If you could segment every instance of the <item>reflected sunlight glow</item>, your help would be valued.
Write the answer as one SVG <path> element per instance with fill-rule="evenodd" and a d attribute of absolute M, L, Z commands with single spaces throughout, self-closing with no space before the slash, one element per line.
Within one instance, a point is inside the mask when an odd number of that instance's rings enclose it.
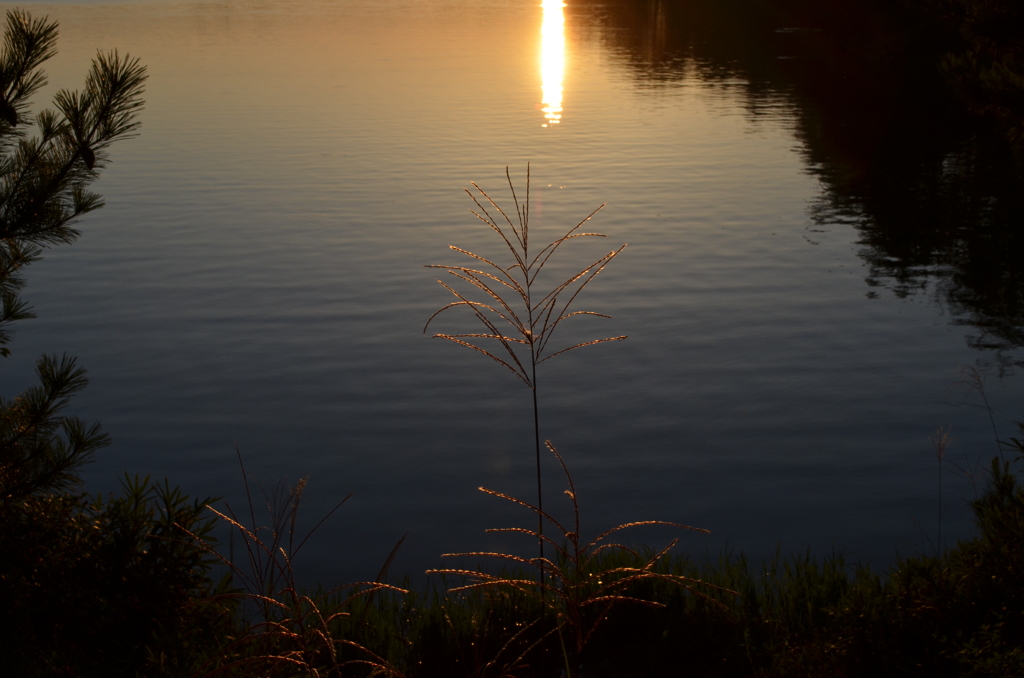
<path fill-rule="evenodd" d="M 563 9 L 566 5 L 560 0 L 542 0 L 543 18 L 541 33 L 541 58 L 542 100 L 545 122 L 544 127 L 560 122 L 562 115 L 562 86 L 564 73 L 565 53 L 564 18 Z"/>

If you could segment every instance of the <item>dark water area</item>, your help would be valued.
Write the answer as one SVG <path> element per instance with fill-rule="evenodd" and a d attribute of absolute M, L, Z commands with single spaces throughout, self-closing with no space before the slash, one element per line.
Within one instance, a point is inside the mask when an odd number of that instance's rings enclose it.
<path fill-rule="evenodd" d="M 536 225 L 545 238 L 607 201 L 594 228 L 629 246 L 597 280 L 582 307 L 615 316 L 566 338 L 629 334 L 630 340 L 546 363 L 541 396 L 543 436 L 553 438 L 574 472 L 587 523 L 595 529 L 633 520 L 663 519 L 710 528 L 712 536 L 685 539 L 680 548 L 697 555 L 731 549 L 758 559 L 782 551 L 836 550 L 883 567 L 901 553 L 932 549 L 936 540 L 937 467 L 928 434 L 952 425 L 951 461 L 976 471 L 1024 414 L 1024 296 L 1021 158 L 998 129 L 972 113 L 937 66 L 957 37 L 889 4 L 743 0 L 567 2 L 557 84 L 543 83 L 542 12 L 534 1 L 150 2 L 43 3 L 29 8 L 62 22 L 61 54 L 50 69 L 52 87 L 75 86 L 94 49 L 116 47 L 142 57 L 151 73 L 141 136 L 114 149 L 113 164 L 98 186 L 109 205 L 82 222 L 83 238 L 31 267 L 26 295 L 40 319 L 20 324 L 2 383 L 5 397 L 30 383 L 32 359 L 42 351 L 76 353 L 93 378 L 74 413 L 102 421 L 116 442 L 84 472 L 90 490 L 113 490 L 122 471 L 167 477 L 191 494 L 224 496 L 236 508 L 245 505 L 235 449 L 261 484 L 309 475 L 303 509 L 310 526 L 348 492 L 355 494 L 305 548 L 302 576 L 325 582 L 372 577 L 401 535 L 409 533 L 392 571 L 416 573 L 439 565 L 439 553 L 505 547 L 486 528 L 527 523 L 528 516 L 476 491 L 481 485 L 529 499 L 533 491 L 531 414 L 527 390 L 483 360 L 422 336 L 423 323 L 446 298 L 423 263 L 449 263 L 448 244 L 494 254 L 492 238 L 468 214 L 460 188 L 475 180 L 502 199 L 506 164 L 520 187 L 531 162 Z M 975 483 L 944 466 L 943 541 L 968 535 Z M 549 458 L 544 477 L 557 501 L 558 468 Z M 638 537 L 662 545 L 675 534 L 655 531 Z"/>
<path fill-rule="evenodd" d="M 784 106 L 794 116 L 802 156 L 809 172 L 820 180 L 824 191 L 810 210 L 816 225 L 845 223 L 858 230 L 861 257 L 867 265 L 867 294 L 926 295 L 947 310 L 951 322 L 971 328 L 966 340 L 973 347 L 990 351 L 999 366 L 1021 365 L 1017 349 L 1024 344 L 1024 154 L 988 121 L 971 114 L 942 72 L 942 59 L 957 43 L 940 14 L 897 3 L 725 2 L 676 2 L 672 1 L 577 3 L 574 10 L 596 22 L 615 54 L 629 65 L 639 83 L 666 83 L 692 72 L 708 83 L 742 80 L 749 114 Z"/>

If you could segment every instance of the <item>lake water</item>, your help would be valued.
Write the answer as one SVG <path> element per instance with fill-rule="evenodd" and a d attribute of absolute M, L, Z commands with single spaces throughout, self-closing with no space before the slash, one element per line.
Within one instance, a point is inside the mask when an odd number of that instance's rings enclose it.
<path fill-rule="evenodd" d="M 421 333 L 427 317 L 448 300 L 428 264 L 457 262 L 449 244 L 500 257 L 497 237 L 471 215 L 463 188 L 474 180 L 507 206 L 504 167 L 523 191 L 527 162 L 532 168 L 533 234 L 550 240 L 604 202 L 588 229 L 608 234 L 609 242 L 575 242 L 562 253 L 566 268 L 630 243 L 581 297 L 578 308 L 611 314 L 612 320 L 582 318 L 567 340 L 628 334 L 628 341 L 585 348 L 544 364 L 539 378 L 542 436 L 553 440 L 572 469 L 589 531 L 643 518 L 676 521 L 711 529 L 712 535 L 683 534 L 680 549 L 699 555 L 728 547 L 758 557 L 808 548 L 886 566 L 896 554 L 932 550 L 938 528 L 938 468 L 928 434 L 952 425 L 947 461 L 986 462 L 998 450 L 987 410 L 957 370 L 978 369 L 1000 436 L 1016 435 L 1012 420 L 1024 414 L 1020 251 L 1020 176 L 997 147 L 927 96 L 869 78 L 829 49 L 828 31 L 720 16 L 712 3 L 570 3 L 545 53 L 538 0 L 268 0 L 207 2 L 151 1 L 23 6 L 61 22 L 60 53 L 48 66 L 52 91 L 79 85 L 95 50 L 116 48 L 140 58 L 150 71 L 141 135 L 112 148 L 114 162 L 97 185 L 108 205 L 81 222 L 82 239 L 29 268 L 26 295 L 39 319 L 20 323 L 2 374 L 7 397 L 32 383 L 31 362 L 42 352 L 69 352 L 90 370 L 91 386 L 73 402 L 73 413 L 101 421 L 115 441 L 83 472 L 91 491 L 112 489 L 122 471 L 166 477 L 193 495 L 222 494 L 238 509 L 243 497 L 236 447 L 259 482 L 310 475 L 303 511 L 311 521 L 352 491 L 352 497 L 305 549 L 302 573 L 325 582 L 372 576 L 396 541 L 408 532 L 395 571 L 416 572 L 439 564 L 439 553 L 497 546 L 485 528 L 533 524 L 527 512 L 476 491 L 482 485 L 532 500 L 534 490 L 530 391 L 499 365 Z M 943 539 L 969 535 L 971 484 L 947 462 L 943 477 Z M 556 506 L 560 481 L 553 459 L 544 460 L 549 506 Z M 675 534 L 653 529 L 634 538 L 660 546 Z M 452 314 L 442 329 L 476 331 Z"/>

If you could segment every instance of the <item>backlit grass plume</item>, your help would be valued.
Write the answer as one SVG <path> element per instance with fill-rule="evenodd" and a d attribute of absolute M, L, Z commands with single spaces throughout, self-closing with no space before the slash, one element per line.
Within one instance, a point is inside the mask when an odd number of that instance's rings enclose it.
<path fill-rule="evenodd" d="M 457 308 L 467 308 L 484 331 L 454 334 L 438 333 L 433 337 L 445 339 L 483 354 L 508 369 L 531 390 L 533 397 L 538 508 L 543 509 L 540 456 L 540 439 L 537 400 L 537 366 L 545 361 L 578 348 L 628 338 L 619 336 L 591 340 L 560 347 L 550 343 L 559 325 L 573 316 L 584 315 L 611 317 L 594 311 L 572 311 L 571 307 L 580 293 L 626 245 L 611 251 L 581 269 L 549 290 L 535 290 L 538 276 L 562 245 L 575 238 L 608 237 L 601 233 L 581 232 L 583 225 L 605 205 L 600 206 L 554 241 L 540 247 L 533 247 L 530 238 L 530 174 L 528 165 L 525 202 L 520 203 L 507 168 L 506 176 L 515 207 L 516 221 L 476 184 L 472 184 L 479 196 L 465 189 L 477 208 L 469 210 L 501 237 L 511 258 L 505 263 L 499 263 L 452 245 L 448 247 L 473 260 L 467 265 L 431 265 L 427 267 L 445 269 L 453 278 L 437 281 L 456 298 L 434 313 L 424 326 L 424 334 L 433 320 L 446 311 Z M 538 535 L 543 536 L 543 519 L 538 526 Z M 541 557 L 544 539 L 540 539 Z"/>
<path fill-rule="evenodd" d="M 696 579 L 656 569 L 658 564 L 679 541 L 674 539 L 660 551 L 645 555 L 611 539 L 623 530 L 650 525 L 666 526 L 706 533 L 710 531 L 677 523 L 653 520 L 633 522 L 614 527 L 585 542 L 581 535 L 580 509 L 575 486 L 566 464 L 550 441 L 546 441 L 547 447 L 561 466 L 568 486 L 564 493 L 572 504 L 572 524 L 564 524 L 538 507 L 514 497 L 481 487 L 481 491 L 527 508 L 552 527 L 558 541 L 533 530 L 521 528 L 499 528 L 486 531 L 520 533 L 546 542 L 555 551 L 552 558 L 525 558 L 507 553 L 481 552 L 444 554 L 444 557 L 463 557 L 495 559 L 512 568 L 536 568 L 542 577 L 546 571 L 551 576 L 539 583 L 527 574 L 492 574 L 476 569 L 440 569 L 427 572 L 466 577 L 470 583 L 450 589 L 449 593 L 479 589 L 517 592 L 537 602 L 554 619 L 554 625 L 541 633 L 527 648 L 526 653 L 538 646 L 547 638 L 557 634 L 566 660 L 566 676 L 577 676 L 580 659 L 587 645 L 612 608 L 622 602 L 652 607 L 665 607 L 662 603 L 632 595 L 634 585 L 645 580 L 656 580 L 678 586 L 718 604 L 700 589 L 734 592 Z"/>
<path fill-rule="evenodd" d="M 204 550 L 226 565 L 242 589 L 215 597 L 234 599 L 248 604 L 255 618 L 243 633 L 225 646 L 195 674 L 210 678 L 223 675 L 300 676 L 342 678 L 353 667 L 369 670 L 371 675 L 401 678 L 403 673 L 368 648 L 346 637 L 363 619 L 353 617 L 352 609 L 367 607 L 377 592 L 390 590 L 404 595 L 407 591 L 382 582 L 401 542 L 395 547 L 375 581 L 350 583 L 327 591 L 319 590 L 311 594 L 302 592 L 298 584 L 294 567 L 295 558 L 310 537 L 351 495 L 347 496 L 332 509 L 304 537 L 297 534 L 298 511 L 306 482 L 303 478 L 294 487 L 280 483 L 269 493 L 261 487 L 269 516 L 269 525 L 261 526 L 257 519 L 247 475 L 239 455 L 248 502 L 249 526 L 226 505 L 223 512 L 207 505 L 207 509 L 233 529 L 244 547 L 244 565 L 236 563 L 232 553 L 226 558 L 205 538 L 182 528 Z"/>

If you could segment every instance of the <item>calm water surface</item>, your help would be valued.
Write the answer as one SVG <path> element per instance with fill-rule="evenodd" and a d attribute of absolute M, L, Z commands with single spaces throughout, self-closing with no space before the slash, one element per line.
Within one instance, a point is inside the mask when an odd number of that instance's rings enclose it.
<path fill-rule="evenodd" d="M 574 472 L 589 529 L 652 517 L 707 527 L 713 535 L 685 535 L 681 548 L 698 554 L 728 546 L 757 557 L 810 547 L 884 565 L 901 553 L 933 548 L 939 507 L 937 466 L 928 435 L 939 426 L 953 426 L 949 456 L 959 462 L 990 459 L 997 445 L 980 397 L 957 383 L 961 365 L 979 369 L 1002 437 L 1024 412 L 1018 311 L 985 300 L 1022 291 L 986 288 L 984 274 L 995 266 L 963 244 L 926 229 L 954 218 L 950 233 L 1001 228 L 1020 214 L 985 176 L 990 158 L 965 132 L 919 138 L 947 120 L 861 114 L 814 83 L 823 58 L 788 25 L 732 26 L 711 16 L 666 14 L 661 4 L 567 6 L 563 33 L 542 44 L 543 11 L 535 0 L 150 2 L 28 5 L 61 22 L 60 54 L 48 66 L 52 90 L 79 85 L 94 50 L 116 48 L 139 57 L 151 71 L 141 137 L 118 145 L 99 187 L 108 205 L 82 222 L 83 238 L 31 268 L 26 296 L 40 317 L 20 324 L 2 379 L 5 396 L 30 384 L 32 360 L 42 352 L 70 352 L 91 371 L 92 386 L 74 402 L 76 414 L 101 421 L 116 441 L 84 473 L 91 490 L 113 489 L 121 472 L 166 476 L 194 495 L 223 495 L 237 507 L 243 495 L 235 448 L 260 482 L 311 475 L 304 511 L 311 520 L 352 491 L 353 496 L 306 550 L 305 574 L 325 581 L 372 576 L 398 538 L 410 533 L 396 568 L 409 573 L 437 565 L 440 552 L 493 548 L 484 528 L 530 524 L 529 515 L 477 491 L 480 484 L 530 499 L 533 491 L 530 392 L 493 363 L 420 333 L 428 315 L 447 301 L 427 263 L 451 263 L 448 244 L 499 256 L 496 238 L 469 214 L 462 188 L 475 180 L 502 200 L 505 165 L 522 188 L 527 161 L 532 163 L 535 237 L 553 237 L 603 202 L 609 204 L 592 222 L 611 242 L 575 243 L 565 259 L 580 262 L 627 241 L 630 247 L 593 284 L 579 309 L 607 312 L 615 319 L 579 322 L 580 338 L 629 334 L 629 341 L 581 350 L 545 364 L 540 379 L 543 436 L 554 440 Z M 971 484 L 946 467 L 944 539 L 969 535 Z M 553 462 L 546 465 L 550 503 L 560 485 Z M 636 536 L 657 545 L 675 535 L 656 531 Z"/>

